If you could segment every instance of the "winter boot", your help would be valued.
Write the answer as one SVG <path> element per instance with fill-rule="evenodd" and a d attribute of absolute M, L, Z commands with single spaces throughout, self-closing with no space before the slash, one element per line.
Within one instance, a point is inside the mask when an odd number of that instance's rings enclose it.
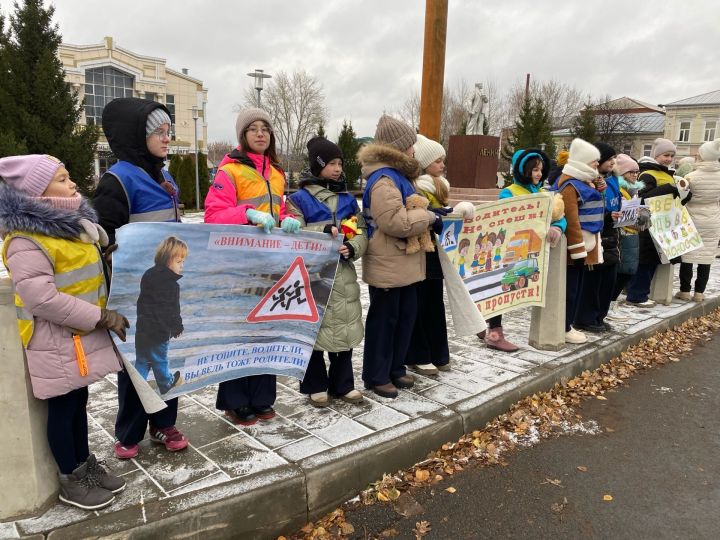
<path fill-rule="evenodd" d="M 497 327 L 488 329 L 484 342 L 485 341 L 487 347 L 505 352 L 514 352 L 520 349 L 518 346 L 510 342 L 505 339 L 502 327 Z"/>
<path fill-rule="evenodd" d="M 697 302 L 703 302 L 705 298 L 704 293 L 695 292 L 692 297 L 692 301 Z"/>
<path fill-rule="evenodd" d="M 691 300 L 691 292 L 679 291 L 674 295 L 675 298 L 680 300 L 687 301 Z"/>
<path fill-rule="evenodd" d="M 64 503 L 86 510 L 95 510 L 106 507 L 114 501 L 115 497 L 112 492 L 97 485 L 95 479 L 89 474 L 87 461 L 67 475 L 59 474 L 60 489 L 59 498 Z"/>
<path fill-rule="evenodd" d="M 315 407 L 327 407 L 330 403 L 327 391 L 322 391 L 324 392 L 311 393 L 308 398 L 311 405 Z"/>
<path fill-rule="evenodd" d="M 86 462 L 87 464 L 88 475 L 93 478 L 96 484 L 101 487 L 116 494 L 124 490 L 126 486 L 126 481 L 119 477 L 109 474 L 103 466 L 104 462 L 98 461 L 94 454 L 90 454 Z"/>

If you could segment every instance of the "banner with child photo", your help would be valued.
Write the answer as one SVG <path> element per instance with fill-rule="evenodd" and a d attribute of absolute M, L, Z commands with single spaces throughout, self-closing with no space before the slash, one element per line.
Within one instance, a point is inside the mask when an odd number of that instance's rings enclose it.
<path fill-rule="evenodd" d="M 139 393 L 150 388 L 164 400 L 230 379 L 262 374 L 272 374 L 303 378 L 333 285 L 341 242 L 325 234 L 305 232 L 290 235 L 280 232 L 268 234 L 253 226 L 168 223 L 132 223 L 117 230 L 118 249 L 113 254 L 113 272 L 109 306 L 128 317 L 130 324 L 126 342 L 117 342 Z"/>
<path fill-rule="evenodd" d="M 525 306 L 544 306 L 544 296 L 547 279 L 546 271 L 549 246 L 544 239 L 551 221 L 553 197 L 550 193 L 539 193 L 485 203 L 476 207 L 474 219 L 464 221 L 453 215 L 444 218 L 443 229 L 439 241 L 463 280 L 472 298 L 486 319 Z"/>

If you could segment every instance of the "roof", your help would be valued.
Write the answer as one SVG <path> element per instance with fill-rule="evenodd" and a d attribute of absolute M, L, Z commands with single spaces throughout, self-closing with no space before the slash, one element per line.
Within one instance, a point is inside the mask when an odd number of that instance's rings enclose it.
<path fill-rule="evenodd" d="M 697 106 L 706 105 L 720 105 L 720 90 L 716 90 L 711 92 L 683 99 L 673 102 L 665 104 L 666 107 L 670 106 L 671 107 Z"/>
<path fill-rule="evenodd" d="M 629 123 L 633 126 L 633 130 L 628 130 L 627 133 L 638 134 L 664 133 L 665 114 L 657 112 L 645 113 L 630 113 L 625 115 Z M 571 136 L 570 128 L 552 131 L 552 135 L 556 137 Z"/>
<path fill-rule="evenodd" d="M 619 109 L 628 110 L 628 112 L 649 112 L 653 111 L 658 112 L 663 112 L 662 108 L 658 106 L 632 98 L 625 96 L 617 98 L 597 106 L 594 108 L 602 108 Z"/>

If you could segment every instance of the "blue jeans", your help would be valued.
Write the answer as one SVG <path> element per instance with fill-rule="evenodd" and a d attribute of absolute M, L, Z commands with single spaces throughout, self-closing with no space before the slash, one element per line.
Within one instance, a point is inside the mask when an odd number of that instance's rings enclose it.
<path fill-rule="evenodd" d="M 146 379 L 151 368 L 156 382 L 161 393 L 166 393 L 173 387 L 174 377 L 170 372 L 168 358 L 169 340 L 158 344 L 145 345 L 145 344 L 140 345 L 136 344 L 136 356 L 135 367 L 142 377 Z"/>

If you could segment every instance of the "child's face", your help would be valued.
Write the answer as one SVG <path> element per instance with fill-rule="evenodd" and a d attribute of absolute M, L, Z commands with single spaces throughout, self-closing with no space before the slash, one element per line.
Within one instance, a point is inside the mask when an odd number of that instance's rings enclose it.
<path fill-rule="evenodd" d="M 46 197 L 67 198 L 76 196 L 77 191 L 77 185 L 71 180 L 68 172 L 64 167 L 60 167 L 57 171 L 52 180 L 42 195 Z"/>
<path fill-rule="evenodd" d="M 444 158 L 441 157 L 429 164 L 425 169 L 426 174 L 437 177 L 438 176 L 442 176 L 445 170 Z"/>
<path fill-rule="evenodd" d="M 589 166 L 592 168 L 597 170 L 597 169 L 599 165 L 599 160 L 595 160 L 593 161 L 588 163 L 588 167 Z"/>
<path fill-rule="evenodd" d="M 328 163 L 320 172 L 320 178 L 336 181 L 339 179 L 342 173 L 342 160 L 339 158 L 335 158 Z"/>
<path fill-rule="evenodd" d="M 170 270 L 179 275 L 183 272 L 185 257 L 180 255 L 173 255 L 168 262 L 167 266 Z"/>
<path fill-rule="evenodd" d="M 263 154 L 269 148 L 272 132 L 269 126 L 263 120 L 257 120 L 248 126 L 244 133 L 251 152 L 259 154 Z"/>
<path fill-rule="evenodd" d="M 165 159 L 169 153 L 170 133 L 170 125 L 166 123 L 161 125 L 147 137 L 146 142 L 148 150 L 153 156 Z"/>
<path fill-rule="evenodd" d="M 616 159 L 614 155 L 613 157 L 605 161 L 600 165 L 599 164 L 598 171 L 602 174 L 606 174 L 612 171 L 616 163 Z"/>
<path fill-rule="evenodd" d="M 668 167 L 672 164 L 675 156 L 674 152 L 667 152 L 660 155 L 655 158 L 658 163 L 663 166 Z"/>
<path fill-rule="evenodd" d="M 531 176 L 533 185 L 538 185 L 542 178 L 543 168 L 542 164 L 538 164 L 532 169 Z"/>

